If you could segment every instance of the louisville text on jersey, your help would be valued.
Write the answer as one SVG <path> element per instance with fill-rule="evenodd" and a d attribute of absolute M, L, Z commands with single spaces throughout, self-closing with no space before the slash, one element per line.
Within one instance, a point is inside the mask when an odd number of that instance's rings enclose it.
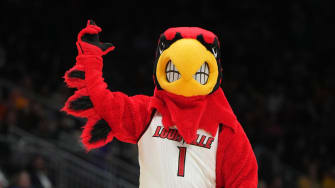
<path fill-rule="evenodd" d="M 158 137 L 164 139 L 166 139 L 178 142 L 184 142 L 183 138 L 180 136 L 177 129 L 167 129 L 161 126 L 157 126 L 157 127 L 153 136 L 154 137 Z M 191 143 L 191 145 L 193 145 L 209 149 L 211 149 L 211 146 L 214 140 L 214 138 L 213 137 L 209 137 L 205 135 L 201 135 L 197 134 L 197 136 Z M 200 137 L 200 141 L 199 139 Z"/>

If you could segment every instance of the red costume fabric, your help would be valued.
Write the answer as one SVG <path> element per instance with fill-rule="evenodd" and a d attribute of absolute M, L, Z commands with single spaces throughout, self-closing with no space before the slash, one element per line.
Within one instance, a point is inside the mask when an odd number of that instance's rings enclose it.
<path fill-rule="evenodd" d="M 138 95 L 130 97 L 121 92 L 113 92 L 107 89 L 107 85 L 104 81 L 102 74 L 103 60 L 101 56 L 115 48 L 113 47 L 105 51 L 99 49 L 93 45 L 82 41 L 81 38 L 84 33 L 96 34 L 102 30 L 98 27 L 89 25 L 79 34 L 77 43 L 79 54 L 76 59 L 76 65 L 65 74 L 65 81 L 69 87 L 78 89 L 73 96 L 70 97 L 62 110 L 74 116 L 86 118 L 87 122 L 83 128 L 82 141 L 88 151 L 89 150 L 100 147 L 111 141 L 114 137 L 121 141 L 136 144 L 151 120 L 153 111 L 156 110 L 162 114 L 164 127 L 168 128 L 172 126 L 176 126 L 180 134 L 187 143 L 191 143 L 195 137 L 197 129 L 202 129 L 215 136 L 218 127 L 220 129 L 217 152 L 216 163 L 216 187 L 235 188 L 257 188 L 257 163 L 251 146 L 248 139 L 233 112 L 221 88 L 206 96 L 185 97 L 173 94 L 156 88 L 153 96 Z M 107 134 L 103 139 L 97 140 L 93 140 L 92 134 L 95 130 L 96 125 L 103 127 L 97 131 L 102 131 Z M 104 121 L 107 125 L 103 126 Z"/>
<path fill-rule="evenodd" d="M 163 125 L 167 128 L 174 126 L 176 126 L 179 133 L 187 143 L 191 143 L 195 139 L 197 130 L 202 129 L 214 136 L 220 123 L 231 128 L 235 127 L 236 118 L 221 88 L 220 88 L 213 93 L 209 95 L 202 96 L 186 97 L 169 93 L 163 90 L 155 89 L 154 97 L 151 104 L 151 108 L 155 108 L 162 114 L 163 118 Z"/>

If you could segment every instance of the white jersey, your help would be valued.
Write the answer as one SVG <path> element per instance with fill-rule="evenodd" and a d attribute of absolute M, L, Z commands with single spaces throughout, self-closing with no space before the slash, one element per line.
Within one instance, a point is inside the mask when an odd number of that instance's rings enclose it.
<path fill-rule="evenodd" d="M 215 188 L 216 184 L 216 155 L 218 139 L 218 130 L 214 138 L 213 136 L 202 130 L 197 130 L 197 139 L 190 144 L 186 144 L 178 133 L 177 129 L 165 129 L 162 124 L 162 117 L 160 113 L 156 112 L 150 124 L 138 142 L 140 171 L 140 188 Z"/>

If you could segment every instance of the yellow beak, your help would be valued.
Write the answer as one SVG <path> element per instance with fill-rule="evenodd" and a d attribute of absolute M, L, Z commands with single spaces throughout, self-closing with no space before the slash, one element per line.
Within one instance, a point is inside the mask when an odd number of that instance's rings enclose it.
<path fill-rule="evenodd" d="M 210 93 L 213 89 L 217 82 L 218 74 L 218 67 L 216 59 L 213 54 L 209 51 L 198 41 L 194 39 L 180 39 L 174 43 L 161 54 L 158 60 L 156 70 L 156 76 L 159 83 L 162 88 L 168 92 L 187 97 L 193 96 L 206 95 Z M 193 76 L 205 62 L 209 67 L 208 81 L 204 85 L 195 80 Z M 167 80 L 166 71 L 166 66 L 170 60 L 176 67 L 180 74 L 180 78 L 176 81 L 170 82 Z"/>

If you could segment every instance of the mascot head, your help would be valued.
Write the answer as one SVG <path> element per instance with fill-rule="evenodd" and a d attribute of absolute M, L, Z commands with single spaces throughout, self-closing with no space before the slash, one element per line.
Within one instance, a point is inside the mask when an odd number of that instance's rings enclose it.
<path fill-rule="evenodd" d="M 207 95 L 216 91 L 219 87 L 222 75 L 221 76 L 220 53 L 220 47 L 217 36 L 209 31 L 195 27 L 178 27 L 176 28 L 171 28 L 165 31 L 160 37 L 157 50 L 154 71 L 154 79 L 158 89 L 162 89 L 170 93 L 187 97 Z"/>
<path fill-rule="evenodd" d="M 220 86 L 222 76 L 220 56 L 220 45 L 217 36 L 211 32 L 197 27 L 179 27 L 167 29 L 160 37 L 157 49 L 154 70 L 154 78 L 156 86 L 154 95 L 156 100 L 152 103 L 153 108 L 157 109 L 162 114 L 163 124 L 166 128 L 175 127 L 186 142 L 190 143 L 196 138 L 197 130 L 202 129 L 214 136 L 218 129 L 219 125 L 234 126 L 236 118 Z"/>

